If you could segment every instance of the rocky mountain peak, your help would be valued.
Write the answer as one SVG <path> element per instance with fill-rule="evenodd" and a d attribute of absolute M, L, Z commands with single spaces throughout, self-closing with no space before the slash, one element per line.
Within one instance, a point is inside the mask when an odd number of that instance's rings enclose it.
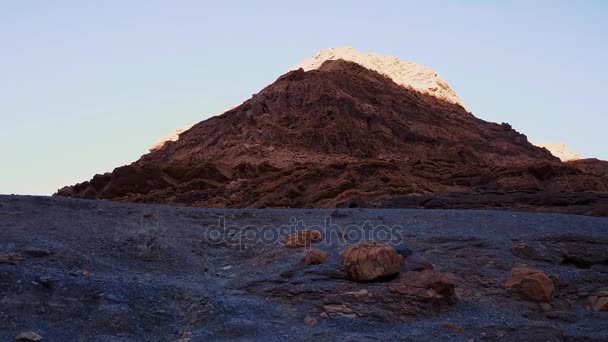
<path fill-rule="evenodd" d="M 319 70 L 325 62 L 335 60 L 342 60 L 356 63 L 367 69 L 375 71 L 380 74 L 389 78 L 397 84 L 424 94 L 431 95 L 442 100 L 465 107 L 462 101 L 444 79 L 443 79 L 434 71 L 428 67 L 420 65 L 412 61 L 402 61 L 397 57 L 365 52 L 361 52 L 351 47 L 338 47 L 325 49 L 291 68 L 290 71 L 296 70 L 301 68 L 305 71 L 315 70 Z M 149 149 L 150 152 L 156 151 L 162 148 L 166 142 L 177 141 L 180 134 L 190 129 L 194 125 L 188 125 L 177 129 L 173 132 L 155 142 Z M 326 69 L 340 65 L 333 63 L 330 67 L 326 65 Z M 227 111 L 216 114 L 221 115 Z"/>
<path fill-rule="evenodd" d="M 389 56 L 366 52 L 361 52 L 351 47 L 339 47 L 326 49 L 303 61 L 292 68 L 294 70 L 301 68 L 305 71 L 319 69 L 325 61 L 342 59 L 342 60 L 354 62 L 366 68 L 377 72 L 391 79 L 396 83 L 402 86 L 410 88 L 422 93 L 430 95 L 445 101 L 465 107 L 462 101 L 444 79 L 443 79 L 434 71 L 428 67 L 420 65 L 412 61 L 402 61 L 398 58 L 393 56 Z"/>

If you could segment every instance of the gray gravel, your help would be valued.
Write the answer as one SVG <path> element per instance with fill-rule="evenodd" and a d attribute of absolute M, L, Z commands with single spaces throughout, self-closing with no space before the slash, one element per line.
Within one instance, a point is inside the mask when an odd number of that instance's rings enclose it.
<path fill-rule="evenodd" d="M 0 196 L 0 254 L 11 254 L 23 258 L 14 265 L 0 263 L 0 341 L 11 341 L 18 333 L 32 330 L 43 336 L 45 341 L 171 341 L 187 335 L 193 341 L 226 340 L 303 341 L 312 339 L 354 341 L 371 340 L 462 341 L 479 340 L 522 341 L 591 340 L 608 341 L 608 312 L 591 312 L 586 305 L 586 296 L 608 285 L 608 274 L 597 271 L 589 265 L 572 265 L 565 262 L 571 245 L 608 250 L 608 218 L 556 214 L 463 210 L 371 209 L 215 209 L 119 203 L 54 197 Z M 458 277 L 459 301 L 448 308 L 426 311 L 415 317 L 396 319 L 382 302 L 350 303 L 365 312 L 356 318 L 322 316 L 324 304 L 335 298 L 332 293 L 350 289 L 366 289 L 375 294 L 385 291 L 386 283 L 356 284 L 342 278 L 339 269 L 340 251 L 359 240 L 357 234 L 367 234 L 373 231 L 393 232 L 389 244 L 428 257 L 439 270 L 453 273 Z M 518 266 L 541 269 L 558 279 L 557 293 L 549 310 L 507 291 L 502 286 L 511 268 Z M 301 268 L 297 265 L 304 251 L 284 248 L 281 239 L 294 219 L 308 228 L 315 226 L 324 232 L 325 240 L 315 246 L 331 255 L 328 264 Z M 222 217 L 228 225 L 236 226 L 235 235 L 218 242 L 211 233 Z M 522 257 L 513 253 L 514 246 L 522 243 L 538 246 L 540 257 Z M 274 239 L 252 240 L 246 234 L 262 227 Z M 442 328 L 441 322 L 448 322 L 465 328 L 464 334 L 456 334 Z M 26 253 L 27 248 L 47 250 L 52 254 L 36 256 Z M 306 315 L 319 322 L 312 326 L 305 324 Z M 322 226 L 329 217 L 334 226 L 326 229 Z"/>

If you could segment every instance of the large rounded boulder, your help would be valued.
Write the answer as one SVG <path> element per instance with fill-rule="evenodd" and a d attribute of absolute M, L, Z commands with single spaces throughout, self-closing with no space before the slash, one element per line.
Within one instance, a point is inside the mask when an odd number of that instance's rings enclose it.
<path fill-rule="evenodd" d="M 505 287 L 510 290 L 518 293 L 531 300 L 539 302 L 549 302 L 553 296 L 554 288 L 553 280 L 543 271 L 524 268 L 513 268 L 510 277 L 505 283 Z"/>
<path fill-rule="evenodd" d="M 341 267 L 346 272 L 350 279 L 360 282 L 365 282 L 372 281 L 376 279 L 392 275 L 399 274 L 404 261 L 404 257 L 396 252 L 394 248 L 388 245 L 372 242 L 363 242 L 349 247 L 343 254 Z"/>

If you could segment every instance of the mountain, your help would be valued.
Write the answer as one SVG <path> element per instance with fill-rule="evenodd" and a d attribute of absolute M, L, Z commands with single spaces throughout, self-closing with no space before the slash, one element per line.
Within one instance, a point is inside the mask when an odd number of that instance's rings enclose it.
<path fill-rule="evenodd" d="M 421 93 L 433 96 L 448 102 L 464 106 L 462 102 L 455 92 L 451 89 L 446 81 L 439 77 L 437 73 L 427 67 L 419 65 L 412 61 L 400 61 L 397 57 L 380 55 L 372 53 L 360 52 L 351 47 L 342 47 L 340 48 L 331 48 L 323 50 L 311 57 L 292 67 L 290 71 L 301 69 L 307 71 L 319 69 L 325 61 L 339 59 L 356 63 L 366 68 L 377 72 L 389 78 L 398 84 L 407 88 L 415 90 Z M 193 125 L 177 128 L 173 133 L 160 139 L 149 148 L 151 152 L 156 150 L 163 146 L 166 141 L 176 141 L 181 133 L 191 128 Z"/>
<path fill-rule="evenodd" d="M 122 201 L 217 207 L 324 207 L 347 206 L 399 206 L 442 207 L 443 200 L 432 201 L 439 194 L 457 194 L 482 198 L 485 193 L 511 196 L 515 193 L 533 194 L 522 209 L 577 212 L 576 195 L 564 199 L 563 193 L 608 192 L 608 179 L 562 162 L 546 150 L 532 145 L 524 135 L 514 130 L 507 123 L 497 124 L 481 120 L 466 111 L 457 97 L 448 97 L 452 90 L 434 72 L 432 80 L 417 84 L 445 84 L 444 91 L 433 93 L 397 82 L 384 69 L 391 59 L 377 59 L 376 71 L 351 61 L 331 58 L 320 63 L 304 62 L 309 71 L 300 68 L 289 72 L 239 106 L 197 124 L 181 133 L 176 141 L 169 141 L 133 163 L 79 184 L 62 188 L 56 195 L 73 197 L 108 199 Z M 585 214 L 594 203 L 601 207 L 591 214 L 603 215 L 608 198 L 586 194 Z M 497 207 L 501 200 L 493 197 L 487 201 L 474 203 L 468 207 Z M 396 61 L 394 70 L 403 70 L 399 65 L 413 66 L 411 70 L 427 69 Z M 397 75 L 412 75 L 406 71 Z"/>

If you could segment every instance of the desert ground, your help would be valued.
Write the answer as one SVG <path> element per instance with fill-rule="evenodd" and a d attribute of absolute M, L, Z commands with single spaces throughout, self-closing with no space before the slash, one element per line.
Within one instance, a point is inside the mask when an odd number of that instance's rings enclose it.
<path fill-rule="evenodd" d="M 405 340 L 506 341 L 608 341 L 608 313 L 601 311 L 608 285 L 608 218 L 557 214 L 467 210 L 365 209 L 212 209 L 124 203 L 56 197 L 0 196 L 0 341 L 10 341 L 22 333 L 32 332 L 45 341 L 171 341 L 256 340 L 279 341 L 401 341 Z M 399 274 L 367 281 L 354 281 L 342 264 L 345 251 L 354 244 L 372 239 L 390 246 L 406 259 Z M 554 287 L 549 300 L 532 299 L 523 292 L 505 287 L 514 267 L 545 271 Z M 426 273 L 451 279 L 440 283 L 454 285 L 446 290 L 418 288 L 413 292 L 401 286 L 403 276 L 417 277 Z M 285 246 L 286 234 L 312 229 L 320 231 L 322 237 L 303 247 Z M 326 257 L 314 262 L 305 258 L 313 250 Z"/>

